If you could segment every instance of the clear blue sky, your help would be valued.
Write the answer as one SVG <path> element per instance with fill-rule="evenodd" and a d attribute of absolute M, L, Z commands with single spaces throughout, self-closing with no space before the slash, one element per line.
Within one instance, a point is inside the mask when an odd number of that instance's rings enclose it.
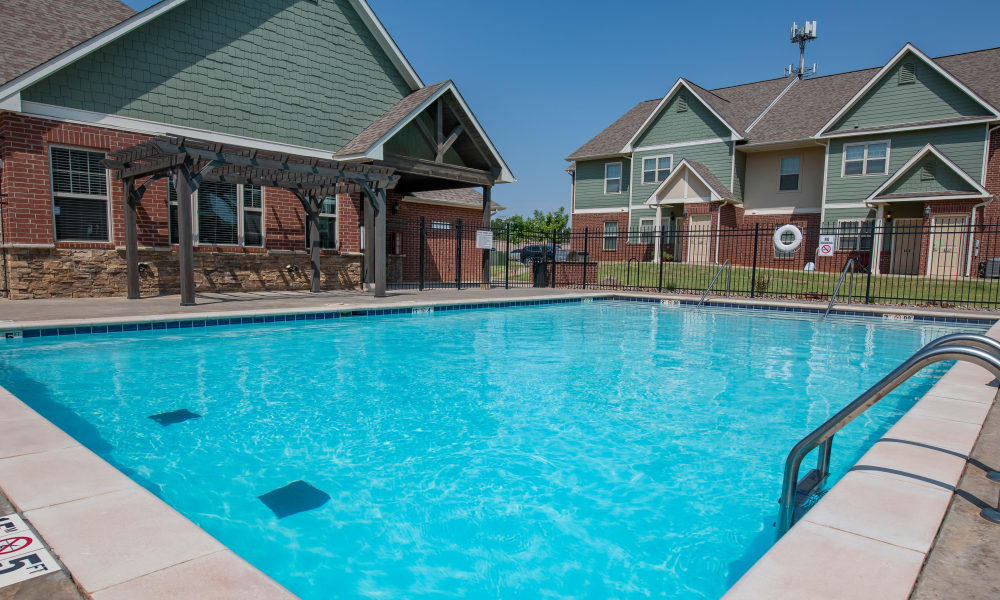
<path fill-rule="evenodd" d="M 680 75 L 708 89 L 780 76 L 784 65 L 798 61 L 797 49 L 787 40 L 791 21 L 817 20 L 819 37 L 807 50 L 807 63 L 818 62 L 821 75 L 882 65 L 908 40 L 933 57 L 1000 45 L 995 17 L 987 13 L 988 1 L 835 2 L 811 3 L 763 0 L 744 2 L 591 1 L 509 0 L 498 2 L 472 0 L 369 0 L 375 11 L 426 83 L 453 79 L 520 181 L 497 187 L 494 197 L 512 213 L 529 214 L 535 208 L 550 210 L 569 205 L 569 179 L 564 158 L 640 100 L 661 97 Z M 150 0 L 125 0 L 138 10 L 155 3 Z"/>

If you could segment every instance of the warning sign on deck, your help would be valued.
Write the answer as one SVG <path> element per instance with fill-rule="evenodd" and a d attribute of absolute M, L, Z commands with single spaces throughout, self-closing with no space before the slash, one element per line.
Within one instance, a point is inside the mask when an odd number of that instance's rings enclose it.
<path fill-rule="evenodd" d="M 31 578 L 60 570 L 60 566 L 46 549 L 38 537 L 16 513 L 0 518 L 0 588 L 15 584 Z"/>
<path fill-rule="evenodd" d="M 835 248 L 835 235 L 820 235 L 820 243 L 818 249 L 818 256 L 825 257 L 830 257 L 834 256 Z"/>

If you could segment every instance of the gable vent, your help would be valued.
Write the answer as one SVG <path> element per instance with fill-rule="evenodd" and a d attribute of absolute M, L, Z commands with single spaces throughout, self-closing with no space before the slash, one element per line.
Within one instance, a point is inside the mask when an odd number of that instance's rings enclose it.
<path fill-rule="evenodd" d="M 920 171 L 920 181 L 931 181 L 935 179 L 935 164 L 932 162 L 926 162 L 922 167 Z"/>
<path fill-rule="evenodd" d="M 686 96 L 683 94 L 678 95 L 678 99 L 676 111 L 679 112 L 684 112 L 688 111 L 688 105 Z"/>
<path fill-rule="evenodd" d="M 902 85 L 915 83 L 916 77 L 916 65 L 912 62 L 905 62 L 902 66 L 899 73 L 899 84 Z"/>

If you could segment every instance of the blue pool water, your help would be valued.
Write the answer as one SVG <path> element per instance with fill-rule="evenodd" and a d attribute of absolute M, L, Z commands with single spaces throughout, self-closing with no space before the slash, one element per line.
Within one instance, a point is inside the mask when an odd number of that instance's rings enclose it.
<path fill-rule="evenodd" d="M 0 384 L 302 598 L 718 598 L 772 543 L 783 460 L 794 443 L 922 345 L 956 329 L 947 326 L 755 313 L 606 302 L 399 316 L 38 339 L 0 345 Z M 843 431 L 835 440 L 833 468 L 838 477 L 943 373 L 941 366 L 910 382 Z M 325 505 L 279 519 L 258 497 L 300 479 L 331 496 Z M 181 409 L 202 416 L 164 426 L 148 417 Z"/>

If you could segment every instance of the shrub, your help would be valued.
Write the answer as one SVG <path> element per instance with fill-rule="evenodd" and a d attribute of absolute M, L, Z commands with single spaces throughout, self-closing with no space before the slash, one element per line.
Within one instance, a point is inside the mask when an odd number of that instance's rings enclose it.
<path fill-rule="evenodd" d="M 665 262 L 672 262 L 674 258 L 672 254 L 668 252 L 663 252 L 662 255 L 662 261 Z"/>
<path fill-rule="evenodd" d="M 759 294 L 765 294 L 768 290 L 770 283 L 770 278 L 767 276 L 761 276 L 757 278 L 755 285 L 755 291 Z"/>

